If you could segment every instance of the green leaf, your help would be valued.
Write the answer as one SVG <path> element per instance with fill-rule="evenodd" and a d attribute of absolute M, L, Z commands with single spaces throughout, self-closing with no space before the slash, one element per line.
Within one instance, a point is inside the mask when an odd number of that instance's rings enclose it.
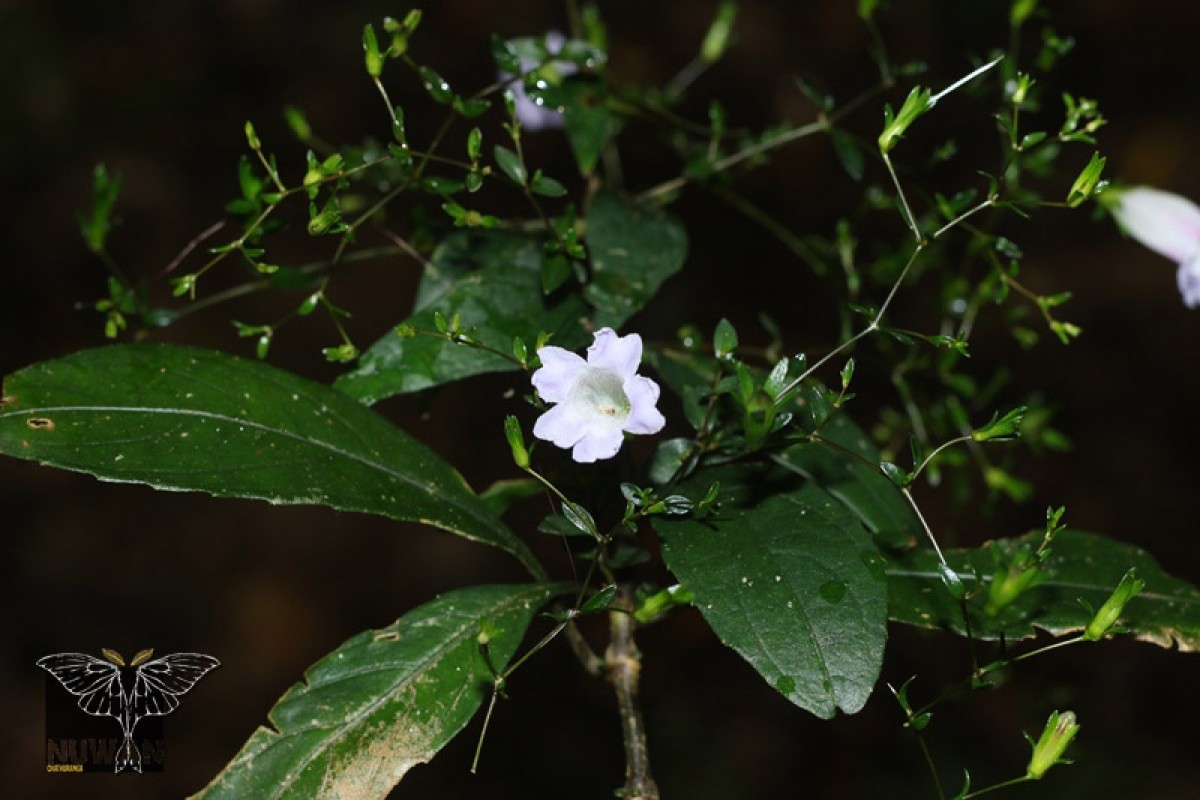
<path fill-rule="evenodd" d="M 515 183 L 521 186 L 525 185 L 527 177 L 526 169 L 519 156 L 513 151 L 497 144 L 494 148 L 494 156 L 497 164 L 503 173 Z"/>
<path fill-rule="evenodd" d="M 93 174 L 93 185 L 92 206 L 88 214 L 80 213 L 77 217 L 81 232 L 90 251 L 98 253 L 104 250 L 106 239 L 114 224 L 113 210 L 120 191 L 122 176 L 118 173 L 110 177 L 104 164 L 96 164 Z"/>
<path fill-rule="evenodd" d="M 427 762 L 469 722 L 491 689 L 492 677 L 477 645 L 481 631 L 488 631 L 491 664 L 500 670 L 509 662 L 538 608 L 565 587 L 541 585 L 479 586 L 450 592 L 404 615 L 388 628 L 357 634 L 306 671 L 304 681 L 290 688 L 269 712 L 270 727 L 260 726 L 224 770 L 196 797 L 201 798 L 384 797 L 415 765 Z"/>
<path fill-rule="evenodd" d="M 454 101 L 455 96 L 450 86 L 439 73 L 429 67 L 421 66 L 418 71 L 425 89 L 436 102 L 442 104 L 449 104 Z"/>
<path fill-rule="evenodd" d="M 822 718 L 831 718 L 839 708 L 851 714 L 862 708 L 878 678 L 886 637 L 886 585 L 881 560 L 870 537 L 853 515 L 820 488 L 777 469 L 738 467 L 703 472 L 680 488 L 696 501 L 714 480 L 721 481 L 720 511 L 704 520 L 655 518 L 653 525 L 662 538 L 665 563 L 695 597 L 695 603 L 720 639 L 741 654 L 766 680 L 792 702 Z"/>
<path fill-rule="evenodd" d="M 550 177 L 543 174 L 541 170 L 537 170 L 534 174 L 531 180 L 530 187 L 531 191 L 536 194 L 548 197 L 555 198 L 564 196 L 567 192 L 566 188 L 558 181 Z"/>
<path fill-rule="evenodd" d="M 861 181 L 865 170 L 865 157 L 858 141 L 852 136 L 837 128 L 829 128 L 829 135 L 836 154 L 843 168 L 854 181 Z"/>
<path fill-rule="evenodd" d="M 1106 601 L 1132 566 L 1146 583 L 1145 589 L 1130 600 L 1121 616 L 1122 623 L 1136 638 L 1166 647 L 1174 645 L 1184 651 L 1200 650 L 1200 590 L 1166 573 L 1152 557 L 1139 548 L 1090 533 L 1064 529 L 1054 537 L 1050 556 L 1038 566 L 1048 574 L 993 617 L 984 612 L 988 594 L 980 583 L 989 584 L 996 564 L 990 549 L 998 547 L 1007 559 L 1025 542 L 1036 548 L 1044 534 L 1040 531 L 1019 538 L 993 541 L 978 549 L 945 551 L 945 557 L 967 588 L 972 633 L 976 638 L 1016 640 L 1034 636 L 1036 628 L 1058 636 L 1083 630 L 1094 615 L 1080 600 L 1097 609 Z M 959 604 L 943 586 L 935 555 L 925 548 L 900 555 L 888 554 L 889 616 L 894 620 L 926 628 L 945 628 L 964 635 L 962 615 Z"/>
<path fill-rule="evenodd" d="M 587 240 L 591 256 L 593 280 L 585 289 L 585 297 L 596 309 L 596 325 L 617 328 L 654 296 L 664 281 L 682 268 L 687 251 L 686 232 L 677 221 L 659 210 L 629 202 L 609 190 L 601 190 L 594 198 L 587 220 Z"/>
<path fill-rule="evenodd" d="M 727 318 L 720 318 L 714 333 L 713 344 L 714 355 L 719 359 L 731 358 L 739 343 L 738 336 L 734 327 Z"/>
<path fill-rule="evenodd" d="M 565 131 L 582 174 L 589 175 L 593 172 L 602 150 L 617 128 L 617 122 L 608 107 L 607 89 L 601 81 L 587 76 L 575 75 L 567 78 L 556 86 L 549 86 L 540 90 L 526 86 L 530 97 L 535 99 L 540 96 L 546 108 L 562 108 Z"/>
<path fill-rule="evenodd" d="M 586 315 L 585 306 L 576 294 L 551 303 L 542 293 L 543 246 L 539 239 L 500 231 L 474 230 L 455 233 L 445 240 L 426 267 L 415 301 L 415 313 L 401 323 L 419 330 L 435 331 L 434 315 L 439 313 L 447 320 L 459 316 L 461 327 L 479 342 L 507 355 L 516 337 L 532 343 L 543 330 L 554 334 L 554 344 L 568 348 L 580 347 L 587 339 L 579 320 Z M 425 335 L 402 337 L 390 331 L 364 352 L 356 369 L 341 376 L 334 385 L 361 402 L 371 404 L 396 394 L 412 392 L 474 375 L 516 369 L 517 364 L 498 354 Z"/>
<path fill-rule="evenodd" d="M 109 481 L 145 483 L 159 489 L 204 491 L 217 496 L 263 499 L 276 504 L 313 504 L 424 523 L 503 549 L 517 556 L 536 576 L 543 574 L 524 544 L 470 491 L 462 477 L 436 454 L 380 416 L 337 391 L 270 366 L 203 349 L 160 344 L 131 344 L 88 350 L 24 369 L 6 378 L 0 410 L 0 453 L 90 474 Z"/>
<path fill-rule="evenodd" d="M 878 464 L 881 456 L 863 432 L 844 413 L 831 417 L 821 435 L 842 449 L 819 443 L 791 446 L 774 457 L 775 462 L 810 479 L 849 508 L 876 537 L 882 543 L 899 548 L 908 548 L 914 545 L 922 532 L 910 506 L 894 483 L 867 462 Z"/>

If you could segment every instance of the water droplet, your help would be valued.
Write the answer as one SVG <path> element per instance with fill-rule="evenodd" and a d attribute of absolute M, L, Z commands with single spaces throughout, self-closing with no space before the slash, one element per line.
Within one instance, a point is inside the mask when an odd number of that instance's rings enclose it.
<path fill-rule="evenodd" d="M 844 598 L 847 588 L 844 582 L 837 580 L 831 580 L 822 584 L 819 588 L 819 593 L 822 598 L 828 602 L 833 603 L 838 603 Z"/>
<path fill-rule="evenodd" d="M 786 696 L 790 695 L 795 692 L 796 688 L 795 680 L 791 677 L 785 675 L 778 678 L 775 683 L 775 688 L 782 694 Z"/>

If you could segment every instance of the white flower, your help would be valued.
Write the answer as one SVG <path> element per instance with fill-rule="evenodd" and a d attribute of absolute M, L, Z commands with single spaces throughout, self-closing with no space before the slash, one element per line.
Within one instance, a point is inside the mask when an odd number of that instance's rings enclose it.
<path fill-rule="evenodd" d="M 1140 187 L 1119 192 L 1111 209 L 1120 226 L 1131 236 L 1147 247 L 1178 263 L 1177 282 L 1185 304 L 1190 308 L 1200 307 L 1200 207 L 1184 197 L 1150 188 Z"/>
<path fill-rule="evenodd" d="M 594 343 L 588 348 L 586 361 L 574 353 L 552 345 L 537 350 L 543 366 L 532 375 L 531 381 L 542 399 L 555 405 L 536 420 L 533 435 L 563 448 L 572 448 L 572 459 L 583 464 L 613 457 L 621 447 L 624 433 L 653 434 L 664 428 L 665 419 L 655 407 L 661 390 L 653 380 L 636 374 L 642 357 L 642 339 L 635 333 L 620 338 L 611 328 L 602 328 L 594 334 Z"/>

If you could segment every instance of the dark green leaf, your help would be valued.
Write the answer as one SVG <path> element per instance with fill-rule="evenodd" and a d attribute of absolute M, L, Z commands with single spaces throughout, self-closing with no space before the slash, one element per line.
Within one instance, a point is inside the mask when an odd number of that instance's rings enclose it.
<path fill-rule="evenodd" d="M 599 532 L 593 517 L 585 508 L 574 503 L 564 502 L 562 506 L 562 515 L 573 525 L 582 532 L 597 538 L 599 538 Z"/>
<path fill-rule="evenodd" d="M 89 350 L 24 369 L 6 378 L 0 412 L 0 453 L 91 474 L 108 481 L 145 483 L 160 489 L 204 491 L 218 496 L 263 499 L 276 504 L 315 504 L 428 524 L 514 553 L 537 575 L 541 571 L 523 543 L 469 490 L 461 476 L 432 451 L 378 415 L 335 390 L 264 364 L 206 350 L 168 345 L 133 344 Z"/>
<path fill-rule="evenodd" d="M 542 290 L 546 294 L 550 294 L 562 286 L 572 275 L 571 262 L 564 256 L 557 254 L 543 258 L 541 273 Z"/>
<path fill-rule="evenodd" d="M 664 484 L 671 480 L 683 465 L 685 459 L 692 451 L 694 446 L 692 440 L 685 438 L 676 438 L 664 441 L 660 444 L 653 457 L 648 471 L 650 480 L 657 484 Z"/>
<path fill-rule="evenodd" d="M 229 764 L 197 798 L 385 797 L 414 765 L 427 762 L 469 722 L 491 689 L 492 677 L 477 645 L 481 632 L 486 631 L 492 665 L 501 670 L 512 657 L 539 606 L 564 589 L 557 585 L 478 586 L 451 592 L 412 611 L 387 628 L 360 633 L 308 669 L 302 682 L 291 687 L 269 712 L 270 727 L 259 727 Z"/>
<path fill-rule="evenodd" d="M 520 57 L 509 43 L 494 33 L 491 40 L 491 52 L 499 70 L 511 74 L 516 74 L 520 72 Z"/>
<path fill-rule="evenodd" d="M 863 177 L 865 166 L 865 159 L 861 148 L 857 140 L 851 135 L 836 128 L 830 128 L 829 133 L 836 154 L 843 168 L 854 181 L 860 181 Z"/>
<path fill-rule="evenodd" d="M 723 642 L 738 651 L 777 690 L 794 703 L 823 718 L 831 718 L 839 708 L 851 714 L 862 708 L 877 681 L 886 637 L 886 584 L 881 560 L 869 535 L 847 509 L 811 482 L 803 482 L 783 470 L 739 466 L 702 473 L 680 489 L 697 500 L 714 479 L 721 483 L 720 511 L 702 521 L 656 517 L 653 524 L 663 539 L 663 556 L 669 568 L 695 596 L 695 604 Z"/>
<path fill-rule="evenodd" d="M 422 66 L 417 68 L 425 89 L 436 102 L 443 104 L 448 104 L 454 102 L 455 96 L 449 84 L 432 68 Z"/>
<path fill-rule="evenodd" d="M 541 98 L 545 107 L 562 110 L 565 130 L 581 172 L 589 176 L 594 170 L 600 154 L 611 136 L 616 132 L 617 123 L 608 107 L 607 89 L 601 81 L 584 75 L 575 75 L 565 79 L 561 84 L 540 89 L 527 85 L 527 91 L 531 98 Z"/>
<path fill-rule="evenodd" d="M 713 347 L 714 355 L 719 359 L 724 359 L 732 356 L 739 343 L 739 338 L 733 325 L 726 318 L 722 318 L 718 323 L 715 330 L 713 340 Z"/>
<path fill-rule="evenodd" d="M 539 239 L 498 231 L 463 231 L 448 237 L 432 256 L 418 290 L 414 314 L 402 323 L 419 330 L 433 331 L 436 312 L 447 319 L 459 316 L 462 328 L 483 344 L 507 355 L 516 337 L 533 342 L 543 330 L 554 334 L 554 344 L 567 348 L 579 347 L 587 340 L 579 320 L 586 314 L 584 304 L 574 295 L 552 303 L 542 295 L 543 248 Z M 389 331 L 360 357 L 359 367 L 336 380 L 336 387 L 368 405 L 395 394 L 415 391 L 478 374 L 516 369 L 518 365 L 500 355 L 426 335 L 403 337 Z"/>
<path fill-rule="evenodd" d="M 567 192 L 566 188 L 558 181 L 545 175 L 539 169 L 532 178 L 530 188 L 533 193 L 540 195 L 555 198 L 564 196 Z"/>
<path fill-rule="evenodd" d="M 552 514 L 545 517 L 539 524 L 537 530 L 542 533 L 558 536 L 574 537 L 581 536 L 591 537 L 589 533 L 579 528 L 565 516 L 561 514 Z"/>
<path fill-rule="evenodd" d="M 907 548 L 913 546 L 921 534 L 919 524 L 899 489 L 871 463 L 878 464 L 880 456 L 868 439 L 843 413 L 830 418 L 821 435 L 840 448 L 818 443 L 797 445 L 784 450 L 775 457 L 776 462 L 812 480 L 848 507 L 881 542 L 893 547 Z"/>
<path fill-rule="evenodd" d="M 1048 574 L 993 617 L 983 611 L 988 595 L 982 583 L 990 583 L 995 564 L 990 548 L 999 548 L 1008 560 L 1023 542 L 1036 547 L 1044 534 L 1039 531 L 1021 538 L 995 541 L 975 550 L 950 550 L 944 555 L 967 589 L 972 634 L 977 638 L 1016 640 L 1033 636 L 1037 628 L 1058 636 L 1083 630 L 1093 614 L 1078 601 L 1083 600 L 1094 609 L 1102 605 L 1132 566 L 1147 587 L 1129 602 L 1121 617 L 1124 626 L 1138 639 L 1186 651 L 1200 650 L 1200 590 L 1165 573 L 1155 560 L 1139 548 L 1090 533 L 1065 530 L 1055 536 L 1050 556 L 1038 566 Z M 889 615 L 894 620 L 922 627 L 949 629 L 961 635 L 964 631 L 960 606 L 943 584 L 935 554 L 923 548 L 901 555 L 888 555 Z"/>
<path fill-rule="evenodd" d="M 77 218 L 85 241 L 92 252 L 100 253 L 104 248 L 106 239 L 114 224 L 113 211 L 120 190 L 122 178 L 119 172 L 110 178 L 104 164 L 98 164 L 94 167 L 92 206 L 88 214 L 79 214 Z"/>
<path fill-rule="evenodd" d="M 599 590 L 580 606 L 579 610 L 580 614 L 595 613 L 606 610 L 608 608 L 617 592 L 617 587 L 614 583 Z"/>
<path fill-rule="evenodd" d="M 461 115 L 465 118 L 469 119 L 477 117 L 486 112 L 490 107 L 490 101 L 478 98 L 465 98 L 456 96 L 453 101 L 453 108 Z"/>
<path fill-rule="evenodd" d="M 498 515 L 504 514 L 512 504 L 520 500 L 540 494 L 544 490 L 540 483 L 528 478 L 519 478 L 497 481 L 480 493 L 479 497 Z"/>
<path fill-rule="evenodd" d="M 524 186 L 527 177 L 526 169 L 519 156 L 513 151 L 497 144 L 494 148 L 494 156 L 497 164 L 503 173 L 518 185 Z"/>
<path fill-rule="evenodd" d="M 585 291 L 586 298 L 596 309 L 596 325 L 617 328 L 651 299 L 666 279 L 682 268 L 687 250 L 687 237 L 681 225 L 661 211 L 629 202 L 609 190 L 601 190 L 594 198 L 587 220 L 587 239 L 592 261 L 593 279 Z"/>

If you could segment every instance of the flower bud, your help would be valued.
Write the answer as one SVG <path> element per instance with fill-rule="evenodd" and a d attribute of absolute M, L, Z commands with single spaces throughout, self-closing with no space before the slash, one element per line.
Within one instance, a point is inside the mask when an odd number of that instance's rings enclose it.
<path fill-rule="evenodd" d="M 1023 419 L 1027 411 L 1026 407 L 1022 406 L 1008 412 L 1002 417 L 995 413 L 989 422 L 972 432 L 971 436 L 973 440 L 979 442 L 991 440 L 1010 440 L 1018 437 Z"/>
<path fill-rule="evenodd" d="M 882 153 L 886 154 L 891 150 L 913 122 L 932 107 L 930 90 L 919 86 L 913 88 L 899 111 L 893 116 L 890 107 L 885 109 L 885 127 L 878 139 L 878 144 Z"/>
<path fill-rule="evenodd" d="M 505 434 L 511 450 L 514 462 L 519 469 L 528 469 L 530 465 L 530 459 L 519 423 L 516 417 L 509 415 L 505 420 Z"/>
<path fill-rule="evenodd" d="M 1028 590 L 1040 583 L 1047 577 L 1047 573 L 1038 567 L 1038 556 L 1027 546 L 1022 546 L 1007 565 L 999 565 L 993 575 L 984 612 L 993 617 L 1014 602 Z"/>
<path fill-rule="evenodd" d="M 1122 613 L 1127 603 L 1145 587 L 1145 581 L 1137 578 L 1135 569 L 1131 567 L 1122 578 L 1118 586 L 1100 608 L 1088 624 L 1084 632 L 1084 638 L 1091 641 L 1096 641 L 1104 637 L 1113 627 Z"/>
<path fill-rule="evenodd" d="M 1100 178 L 1106 162 L 1105 158 L 1100 156 L 1099 153 L 1094 153 L 1091 159 L 1079 175 L 1067 195 L 1067 202 L 1070 207 L 1077 207 L 1083 203 L 1099 190 L 1103 188 Z"/>
<path fill-rule="evenodd" d="M 726 0 L 720 7 L 703 41 L 701 49 L 701 57 L 704 62 L 711 64 L 719 60 L 727 48 L 737 9 L 736 3 L 730 0 Z"/>
<path fill-rule="evenodd" d="M 261 143 L 258 137 L 255 129 L 251 121 L 246 121 L 244 128 L 245 134 L 248 144 L 251 149 L 256 151 L 261 149 Z"/>
<path fill-rule="evenodd" d="M 377 78 L 381 75 L 384 61 L 384 54 L 380 51 L 375 31 L 373 25 L 367 24 L 364 28 L 363 36 L 364 62 L 368 75 L 373 78 Z"/>
<path fill-rule="evenodd" d="M 1033 753 L 1027 768 L 1027 777 L 1039 780 L 1052 766 L 1063 762 L 1061 757 L 1075 736 L 1079 729 L 1074 712 L 1070 711 L 1060 713 L 1056 711 L 1051 714 L 1039 739 L 1033 746 Z"/>

